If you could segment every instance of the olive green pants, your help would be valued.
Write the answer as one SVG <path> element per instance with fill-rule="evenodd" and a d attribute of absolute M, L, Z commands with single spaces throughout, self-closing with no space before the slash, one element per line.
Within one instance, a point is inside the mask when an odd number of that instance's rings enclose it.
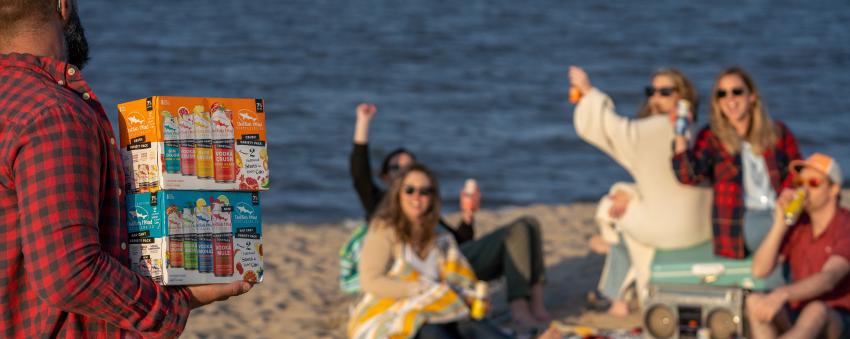
<path fill-rule="evenodd" d="M 545 266 L 543 260 L 541 233 L 539 223 L 534 217 L 521 217 L 485 236 L 479 239 L 461 244 L 460 249 L 469 262 L 478 278 L 485 281 L 494 280 L 504 276 L 506 280 L 508 300 L 512 301 L 521 298 L 530 298 L 531 288 L 536 283 L 543 282 Z"/>

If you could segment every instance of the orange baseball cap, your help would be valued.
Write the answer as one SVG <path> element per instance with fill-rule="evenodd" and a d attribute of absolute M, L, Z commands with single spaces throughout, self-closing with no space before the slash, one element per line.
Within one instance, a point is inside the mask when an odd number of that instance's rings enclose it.
<path fill-rule="evenodd" d="M 796 175 L 801 171 L 803 167 L 807 167 L 819 171 L 828 177 L 834 184 L 841 185 L 842 183 L 842 173 L 838 164 L 835 159 L 821 153 L 814 153 L 805 160 L 794 160 L 789 165 L 790 170 Z"/>

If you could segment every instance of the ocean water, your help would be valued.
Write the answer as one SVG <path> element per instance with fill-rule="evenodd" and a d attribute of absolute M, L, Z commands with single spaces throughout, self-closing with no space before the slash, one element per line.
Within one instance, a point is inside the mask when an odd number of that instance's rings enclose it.
<path fill-rule="evenodd" d="M 796 134 L 805 155 L 818 150 L 836 156 L 845 169 L 850 168 L 850 98 L 850 1 L 724 1 L 708 3 L 665 0 L 647 3 L 627 1 L 608 2 L 537 0 L 520 3 L 501 1 L 222 1 L 126 2 L 91 0 L 78 2 L 92 51 L 92 60 L 84 73 L 115 122 L 117 103 L 153 95 L 264 97 L 268 114 L 272 190 L 262 195 L 266 221 L 330 222 L 363 216 L 347 171 L 357 103 L 376 102 L 379 110 L 370 134 L 374 168 L 387 151 L 404 145 L 438 173 L 447 210 L 457 210 L 457 193 L 466 177 L 479 179 L 485 208 L 598 199 L 615 180 L 628 180 L 628 174 L 599 151 L 579 140 L 572 125 L 572 106 L 566 100 L 568 65 L 584 66 L 595 85 L 613 97 L 621 114 L 632 115 L 643 100 L 642 91 L 652 71 L 665 66 L 677 67 L 691 77 L 704 99 L 718 71 L 729 65 L 741 65 L 753 73 L 772 116 L 787 123 Z M 705 100 L 700 113 L 705 117 Z"/>

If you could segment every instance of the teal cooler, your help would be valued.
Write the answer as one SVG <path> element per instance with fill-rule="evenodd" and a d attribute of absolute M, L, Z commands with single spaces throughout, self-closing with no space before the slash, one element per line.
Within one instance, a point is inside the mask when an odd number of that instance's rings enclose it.
<path fill-rule="evenodd" d="M 674 250 L 657 250 L 651 268 L 650 284 L 657 284 L 697 285 L 714 286 L 734 286 L 750 290 L 765 290 L 765 280 L 753 277 L 751 273 L 751 258 L 739 260 L 715 256 L 711 241 L 693 247 Z"/>

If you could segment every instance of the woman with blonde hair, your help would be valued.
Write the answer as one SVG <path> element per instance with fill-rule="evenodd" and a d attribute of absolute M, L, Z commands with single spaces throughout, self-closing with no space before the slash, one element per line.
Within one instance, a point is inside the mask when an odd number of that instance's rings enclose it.
<path fill-rule="evenodd" d="M 436 178 L 428 168 L 420 164 L 413 164 L 399 173 L 377 209 L 366 234 L 359 263 L 360 281 L 364 294 L 353 310 L 348 329 L 349 338 L 501 338 L 506 336 L 486 321 L 470 321 L 468 301 L 474 295 L 473 288 L 477 278 L 450 233 L 438 230 L 441 203 Z"/>
<path fill-rule="evenodd" d="M 712 90 L 710 110 L 710 126 L 701 130 L 696 137 L 693 145 L 689 150 L 686 137 L 676 135 L 674 142 L 673 168 L 680 182 L 690 185 L 712 185 L 714 194 L 714 200 L 712 214 L 714 250 L 716 255 L 732 258 L 742 259 L 757 249 L 770 227 L 777 194 L 790 185 L 792 179 L 788 169 L 789 162 L 802 158 L 795 137 L 783 123 L 773 120 L 768 113 L 753 79 L 747 72 L 738 67 L 732 67 L 721 72 L 717 77 Z"/>
<path fill-rule="evenodd" d="M 630 311 L 625 298 L 626 288 L 634 281 L 640 299 L 649 280 L 650 265 L 656 249 L 671 249 L 687 247 L 706 241 L 710 238 L 709 223 L 710 190 L 684 186 L 678 182 L 669 164 L 672 153 L 670 141 L 674 134 L 671 118 L 675 116 L 677 100 L 687 99 L 695 110 L 697 106 L 697 95 L 690 82 L 682 73 L 674 69 L 662 69 L 653 74 L 645 91 L 646 98 L 635 119 L 617 114 L 612 99 L 591 85 L 589 77 L 581 68 L 571 67 L 569 73 L 571 85 L 583 94 L 574 111 L 574 125 L 579 136 L 605 153 L 627 170 L 635 183 L 615 183 L 598 205 L 596 220 L 602 236 L 591 239 L 591 246 L 595 251 L 608 254 L 598 288 L 612 303 L 607 313 L 613 315 L 627 315 Z"/>

